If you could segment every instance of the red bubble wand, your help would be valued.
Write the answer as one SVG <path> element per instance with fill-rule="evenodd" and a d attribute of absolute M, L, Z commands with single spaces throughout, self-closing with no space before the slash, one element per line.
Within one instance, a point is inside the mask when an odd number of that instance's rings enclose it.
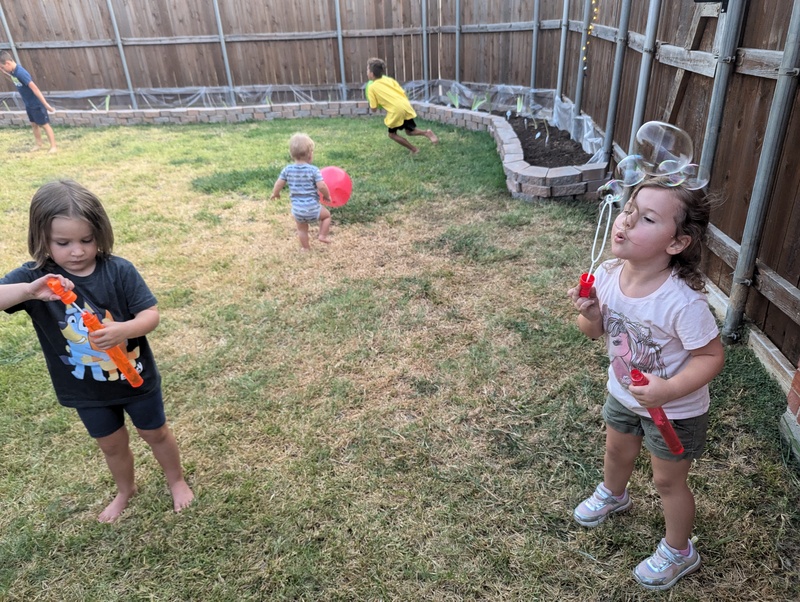
<path fill-rule="evenodd" d="M 672 454 L 677 455 L 684 453 L 684 449 L 672 425 L 669 421 L 662 407 L 655 408 L 646 408 L 670 450 Z M 632 369 L 630 375 L 632 384 L 636 386 L 642 386 L 649 383 L 648 379 L 637 369 Z"/>
<path fill-rule="evenodd" d="M 135 368 L 129 361 L 126 350 L 120 344 L 111 348 L 102 351 L 108 355 L 122 375 L 123 374 L 133 388 L 141 386 L 144 382 L 141 376 Z M 66 305 L 74 303 L 77 299 L 77 295 L 72 291 L 65 290 L 57 278 L 49 278 L 47 284 L 50 289 L 61 298 L 62 302 Z M 85 326 L 91 333 L 104 328 L 98 317 L 87 311 L 82 311 L 82 318 Z"/>

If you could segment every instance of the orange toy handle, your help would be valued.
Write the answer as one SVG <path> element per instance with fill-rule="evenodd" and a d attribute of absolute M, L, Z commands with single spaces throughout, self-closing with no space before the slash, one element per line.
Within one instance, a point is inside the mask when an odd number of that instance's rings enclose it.
<path fill-rule="evenodd" d="M 117 368 L 134 388 L 141 386 L 144 382 L 141 376 L 129 360 L 126 352 L 121 345 L 104 350 L 113 362 Z M 85 325 L 90 332 L 94 332 L 103 329 L 103 325 L 95 315 L 88 312 L 83 312 L 82 317 Z"/>
<path fill-rule="evenodd" d="M 77 299 L 77 295 L 72 291 L 66 291 L 57 278 L 52 277 L 47 280 L 47 285 L 55 294 L 59 295 L 64 304 L 68 305 L 75 302 Z"/>
<path fill-rule="evenodd" d="M 672 425 L 669 421 L 662 407 L 656 408 L 647 408 L 651 418 L 664 438 L 671 452 L 675 455 L 679 455 L 684 453 L 684 449 Z M 632 384 L 640 386 L 650 383 L 639 370 L 633 369 L 630 373 Z"/>

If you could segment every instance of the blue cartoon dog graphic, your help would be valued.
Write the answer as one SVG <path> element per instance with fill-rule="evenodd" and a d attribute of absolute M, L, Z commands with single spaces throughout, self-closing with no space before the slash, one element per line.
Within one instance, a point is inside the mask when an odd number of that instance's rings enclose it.
<path fill-rule="evenodd" d="M 59 321 L 59 327 L 67 343 L 66 347 L 67 355 L 60 356 L 65 364 L 75 366 L 72 375 L 81 380 L 85 378 L 87 366 L 89 368 L 92 378 L 99 382 L 120 380 L 121 376 L 115 365 L 106 352 L 98 349 L 92 344 L 88 336 L 89 330 L 83 323 L 82 312 L 77 306 L 71 304 L 67 306 L 64 321 Z M 139 352 L 138 348 L 133 352 L 128 352 L 128 356 L 134 365 Z M 107 322 L 113 320 L 111 316 L 106 310 L 103 322 Z M 86 311 L 91 311 L 87 306 Z"/>

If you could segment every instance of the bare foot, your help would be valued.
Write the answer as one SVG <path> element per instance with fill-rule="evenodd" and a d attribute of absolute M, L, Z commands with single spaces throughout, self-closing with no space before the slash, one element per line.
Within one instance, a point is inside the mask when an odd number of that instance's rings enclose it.
<path fill-rule="evenodd" d="M 320 236 L 319 238 L 318 236 L 318 240 L 323 243 L 329 244 L 332 242 L 330 238 L 328 237 L 324 237 Z"/>
<path fill-rule="evenodd" d="M 426 130 L 426 134 L 425 132 L 426 137 L 430 140 L 432 144 L 437 144 L 439 141 L 438 137 L 435 134 L 432 130 Z"/>
<path fill-rule="evenodd" d="M 409 151 L 413 155 L 419 153 L 419 149 L 415 147 Z"/>
<path fill-rule="evenodd" d="M 181 480 L 170 487 L 171 492 L 173 499 L 175 512 L 179 512 L 189 506 L 192 502 L 194 498 L 194 494 L 185 481 Z"/>
<path fill-rule="evenodd" d="M 57 147 L 53 146 L 51 148 L 50 146 L 48 153 L 49 153 L 53 154 L 57 152 Z"/>
<path fill-rule="evenodd" d="M 135 490 L 129 494 L 118 493 L 112 502 L 102 511 L 98 517 L 98 521 L 102 523 L 112 523 L 119 517 L 126 508 L 130 499 L 135 495 L 136 491 Z"/>
<path fill-rule="evenodd" d="M 31 148 L 30 152 L 37 152 L 43 149 L 41 145 L 37 145 L 32 148 Z"/>
<path fill-rule="evenodd" d="M 305 247 L 301 247 L 300 250 L 301 253 L 306 253 L 310 252 L 310 248 Z"/>

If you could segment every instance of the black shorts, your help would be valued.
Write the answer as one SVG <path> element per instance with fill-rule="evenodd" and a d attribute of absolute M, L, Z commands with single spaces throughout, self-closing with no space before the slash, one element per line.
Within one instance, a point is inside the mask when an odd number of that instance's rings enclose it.
<path fill-rule="evenodd" d="M 124 413 L 127 413 L 136 427 L 142 430 L 156 430 L 165 424 L 166 420 L 161 389 L 160 388 L 145 397 L 135 399 L 127 403 L 103 407 L 77 408 L 78 413 L 87 430 L 92 438 L 101 438 L 112 434 L 125 425 Z"/>
<path fill-rule="evenodd" d="M 417 126 L 413 118 L 408 120 L 405 120 L 401 126 L 394 128 L 388 128 L 389 133 L 393 134 L 400 130 L 405 130 L 411 132 L 417 129 Z"/>
<path fill-rule="evenodd" d="M 40 126 L 50 123 L 49 116 L 47 110 L 41 105 L 31 108 L 26 106 L 26 111 L 30 122 Z"/>

